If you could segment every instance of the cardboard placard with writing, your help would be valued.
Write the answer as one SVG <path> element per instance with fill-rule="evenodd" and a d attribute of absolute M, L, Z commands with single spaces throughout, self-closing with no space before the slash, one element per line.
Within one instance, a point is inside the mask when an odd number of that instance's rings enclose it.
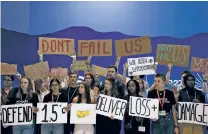
<path fill-rule="evenodd" d="M 60 38 L 51 38 L 43 37 L 39 37 L 39 53 L 42 54 L 51 54 L 68 55 L 75 55 L 75 48 L 74 39 Z"/>
<path fill-rule="evenodd" d="M 147 54 L 152 52 L 151 42 L 150 37 L 146 36 L 147 37 L 133 38 L 118 40 L 115 41 L 116 50 L 116 54 L 119 56 L 128 56 L 140 54 Z"/>
<path fill-rule="evenodd" d="M 90 72 L 94 74 L 96 74 L 96 73 L 100 75 L 101 76 L 106 77 L 108 70 L 107 69 L 96 65 L 92 65 L 91 68 Z"/>
<path fill-rule="evenodd" d="M 191 71 L 194 72 L 204 72 L 208 73 L 208 58 L 204 58 L 192 57 L 191 67 Z"/>
<path fill-rule="evenodd" d="M 86 71 L 90 70 L 90 66 L 87 60 L 78 60 L 77 62 L 76 60 L 73 64 L 74 68 L 74 70 L 81 71 Z"/>
<path fill-rule="evenodd" d="M 176 45 L 162 44 L 158 44 L 157 49 L 156 56 L 156 60 L 159 64 L 163 65 L 167 65 L 167 64 L 171 63 L 176 66 L 178 66 L 187 67 L 189 64 L 190 48 L 191 50 L 190 46 L 186 45 Z"/>
<path fill-rule="evenodd" d="M 1 63 L 1 75 L 15 75 L 17 72 L 17 65 L 15 64 Z"/>
<path fill-rule="evenodd" d="M 78 56 L 90 56 L 88 55 L 95 56 L 112 56 L 112 40 L 78 40 Z"/>
<path fill-rule="evenodd" d="M 66 78 L 68 75 L 68 68 L 65 68 L 60 67 L 56 68 L 51 68 L 51 77 L 56 78 Z"/>
<path fill-rule="evenodd" d="M 29 77 L 29 78 L 34 80 L 41 79 L 48 77 L 49 75 L 50 70 L 49 69 L 48 61 L 44 61 L 46 62 L 41 62 L 31 65 L 24 66 L 24 68 L 25 76 Z"/>

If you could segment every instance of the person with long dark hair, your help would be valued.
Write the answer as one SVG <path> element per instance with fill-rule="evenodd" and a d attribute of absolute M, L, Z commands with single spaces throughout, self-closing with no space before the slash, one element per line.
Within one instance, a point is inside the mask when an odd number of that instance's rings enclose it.
<path fill-rule="evenodd" d="M 37 111 L 37 103 L 39 102 L 38 99 L 37 94 L 33 92 L 32 83 L 30 79 L 26 77 L 22 77 L 20 81 L 21 83 L 19 89 L 14 91 L 14 94 L 12 94 L 11 98 L 9 97 L 10 104 L 19 104 L 32 103 L 33 105 L 33 112 L 36 113 Z M 34 123 L 31 125 L 17 125 L 13 126 L 13 134 L 32 134 L 34 131 Z"/>
<path fill-rule="evenodd" d="M 142 89 L 140 89 L 139 83 L 135 80 L 129 80 L 127 83 L 128 94 L 125 98 L 126 101 L 127 99 L 127 106 L 126 111 L 124 117 L 124 128 L 125 134 L 150 134 L 150 120 L 146 118 L 130 116 L 129 113 L 129 100 L 131 96 L 138 97 L 144 97 L 140 95 L 139 95 Z M 145 132 L 140 132 L 138 128 L 141 127 L 139 126 L 145 127 Z"/>

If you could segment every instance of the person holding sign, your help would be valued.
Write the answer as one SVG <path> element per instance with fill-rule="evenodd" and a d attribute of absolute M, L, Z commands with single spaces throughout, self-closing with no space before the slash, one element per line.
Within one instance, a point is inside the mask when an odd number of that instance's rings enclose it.
<path fill-rule="evenodd" d="M 8 98 L 10 102 L 10 104 L 19 104 L 32 103 L 33 105 L 33 112 L 36 113 L 37 111 L 37 104 L 39 101 L 38 102 L 38 97 L 36 93 L 33 93 L 32 83 L 30 79 L 26 77 L 22 77 L 20 81 L 21 82 L 20 87 L 19 89 L 14 91 L 14 93 L 11 98 Z M 13 126 L 13 134 L 32 134 L 34 131 L 34 124 L 30 125 L 17 125 Z M 22 122 L 21 120 L 20 122 Z"/>
<path fill-rule="evenodd" d="M 113 116 L 108 117 L 101 115 L 97 114 L 96 117 L 96 134 L 120 134 L 121 126 L 121 121 L 116 119 L 115 120 Z M 101 91 L 101 95 L 102 94 L 117 98 L 121 98 L 122 96 L 120 97 L 116 86 L 116 82 L 114 78 L 110 77 L 109 77 L 105 79 L 104 86 L 104 90 Z M 99 96 L 97 101 L 98 103 L 99 101 Z"/>
<path fill-rule="evenodd" d="M 201 103 L 205 103 L 205 96 L 202 91 L 198 90 L 195 87 L 194 89 L 195 85 L 195 77 L 193 75 L 189 74 L 188 74 L 186 75 L 185 75 L 183 79 L 184 79 L 184 82 L 185 88 L 181 89 L 179 92 L 179 96 L 178 101 L 181 102 L 190 102 Z M 199 125 L 193 124 L 188 124 L 182 123 L 184 124 L 180 124 L 180 130 L 181 134 L 203 134 L 203 127 Z"/>
<path fill-rule="evenodd" d="M 57 102 L 66 102 L 66 100 L 63 93 L 62 95 L 60 92 L 60 81 L 57 79 L 52 79 L 50 82 L 50 93 L 45 96 L 43 102 L 47 103 L 48 102 L 52 102 L 50 103 Z M 57 134 L 63 134 L 64 132 L 64 128 L 63 124 L 42 124 L 41 127 L 41 134 L 52 134 L 50 133 Z M 69 109 L 69 107 L 66 107 L 65 110 L 67 113 Z M 45 116 L 47 116 L 46 114 Z"/>
<path fill-rule="evenodd" d="M 127 83 L 128 94 L 125 98 L 128 102 L 128 103 L 125 114 L 124 121 L 124 128 L 125 134 L 150 134 L 150 123 L 149 119 L 145 118 L 130 116 L 129 113 L 129 102 L 130 96 L 141 97 L 143 97 L 139 95 L 139 93 L 141 89 L 137 81 L 135 80 L 129 80 Z"/>
<path fill-rule="evenodd" d="M 88 83 L 84 82 L 82 82 L 79 87 L 79 91 L 78 96 L 73 99 L 73 103 L 84 103 L 91 104 L 95 103 L 94 99 L 92 97 L 91 99 L 90 92 L 90 87 Z M 94 134 L 94 126 L 91 124 L 77 124 L 75 125 L 74 134 Z"/>
<path fill-rule="evenodd" d="M 164 75 L 162 74 L 157 74 L 156 76 L 155 74 L 154 84 L 155 82 L 155 87 L 156 89 L 149 92 L 148 94 L 148 98 L 158 98 L 159 100 L 159 119 L 151 119 L 153 120 L 152 125 L 152 133 L 155 134 L 179 134 L 178 124 L 177 119 L 175 107 L 176 102 L 174 96 L 173 92 L 164 88 L 166 83 L 166 79 Z"/>

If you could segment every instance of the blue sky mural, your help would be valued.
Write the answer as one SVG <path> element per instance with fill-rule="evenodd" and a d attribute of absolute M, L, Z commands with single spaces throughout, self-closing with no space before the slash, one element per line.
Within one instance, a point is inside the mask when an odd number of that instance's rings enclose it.
<path fill-rule="evenodd" d="M 147 35 L 154 36 L 168 36 L 177 37 L 181 38 L 191 36 L 198 33 L 204 33 L 208 32 L 208 19 L 207 15 L 208 11 L 208 2 L 2 2 L 1 8 L 2 10 L 2 27 L 9 30 L 14 30 L 20 32 L 37 35 L 39 34 L 50 33 L 54 32 L 73 26 L 84 26 L 89 27 L 97 31 L 104 32 L 118 31 L 128 35 L 134 35 L 143 36 Z"/>

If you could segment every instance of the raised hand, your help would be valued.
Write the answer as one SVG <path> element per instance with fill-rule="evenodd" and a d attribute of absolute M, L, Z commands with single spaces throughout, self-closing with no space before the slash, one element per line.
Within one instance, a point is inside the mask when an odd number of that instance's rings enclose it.
<path fill-rule="evenodd" d="M 173 65 L 174 64 L 170 63 L 166 66 L 168 67 L 168 71 L 171 71 Z"/>

